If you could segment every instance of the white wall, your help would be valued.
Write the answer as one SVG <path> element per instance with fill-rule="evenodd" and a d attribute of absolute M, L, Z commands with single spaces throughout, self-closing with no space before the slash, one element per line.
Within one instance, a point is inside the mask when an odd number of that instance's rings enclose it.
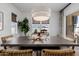
<path fill-rule="evenodd" d="M 66 37 L 66 16 L 75 12 L 79 11 L 79 3 L 72 3 L 71 5 L 67 7 L 64 11 L 62 23 L 63 27 L 62 28 L 62 34 L 64 38 L 72 41 L 73 39 Z"/>
<path fill-rule="evenodd" d="M 60 31 L 61 26 L 59 25 L 62 25 L 58 22 L 60 21 L 59 18 L 59 14 L 60 16 L 59 12 L 55 12 L 51 11 L 50 24 L 49 26 L 50 36 L 55 36 L 59 34 L 60 34 L 61 30 Z M 32 29 L 32 18 L 31 11 L 27 11 L 29 12 L 24 12 L 23 14 L 23 18 L 26 17 L 29 19 L 30 31 L 31 33 Z"/>
<path fill-rule="evenodd" d="M 50 28 L 50 35 L 53 36 L 59 35 L 61 31 L 61 29 L 60 31 L 61 27 L 60 24 L 61 26 L 60 21 L 61 21 L 60 18 L 60 14 L 57 12 L 51 12 L 50 25 L 49 30 Z"/>
<path fill-rule="evenodd" d="M 3 22 L 4 22 L 3 25 L 3 30 L 0 31 L 0 36 L 6 35 L 10 35 L 11 33 L 11 14 L 12 12 L 16 14 L 17 16 L 17 20 L 20 20 L 21 18 L 21 13 L 18 9 L 17 11 L 17 7 L 16 9 L 12 4 L 4 3 L 1 4 L 0 2 L 0 12 L 3 12 L 3 16 L 4 14 L 3 19 L 4 17 Z"/>

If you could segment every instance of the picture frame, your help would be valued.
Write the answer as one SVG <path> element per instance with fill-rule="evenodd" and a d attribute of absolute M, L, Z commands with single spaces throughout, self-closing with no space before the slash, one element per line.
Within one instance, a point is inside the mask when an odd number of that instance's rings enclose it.
<path fill-rule="evenodd" d="M 3 12 L 0 12 L 0 31 L 3 30 L 3 19 L 4 21 L 3 16 Z"/>
<path fill-rule="evenodd" d="M 11 15 L 12 20 L 10 21 L 14 22 L 17 22 L 17 15 L 16 14 L 12 12 Z"/>

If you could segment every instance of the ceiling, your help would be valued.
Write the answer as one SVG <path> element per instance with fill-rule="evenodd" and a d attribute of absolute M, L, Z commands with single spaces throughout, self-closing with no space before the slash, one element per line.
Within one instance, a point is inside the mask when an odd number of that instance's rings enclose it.
<path fill-rule="evenodd" d="M 53 12 L 54 11 L 58 12 L 59 11 L 67 5 L 69 3 L 12 3 L 14 6 L 22 12 L 28 12 L 36 8 L 44 8 L 42 9 L 46 8 L 50 8 Z"/>

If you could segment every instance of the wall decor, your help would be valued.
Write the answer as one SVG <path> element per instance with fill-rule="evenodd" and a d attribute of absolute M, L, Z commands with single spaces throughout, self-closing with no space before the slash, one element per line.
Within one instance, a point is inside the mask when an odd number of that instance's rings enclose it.
<path fill-rule="evenodd" d="M 3 28 L 3 12 L 0 12 L 0 30 L 4 29 Z"/>
<path fill-rule="evenodd" d="M 12 22 L 17 22 L 17 21 L 16 18 L 17 20 L 17 15 L 14 13 L 11 14 Z"/>

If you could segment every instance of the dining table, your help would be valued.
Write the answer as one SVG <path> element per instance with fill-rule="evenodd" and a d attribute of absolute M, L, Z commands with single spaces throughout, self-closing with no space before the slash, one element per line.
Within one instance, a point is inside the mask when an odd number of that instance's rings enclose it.
<path fill-rule="evenodd" d="M 45 47 L 49 47 L 62 46 L 79 46 L 79 43 L 74 43 L 76 42 L 72 41 L 59 37 L 50 37 L 49 39 L 45 39 L 41 41 L 38 40 L 34 42 L 33 41 L 31 38 L 29 40 L 28 38 L 23 36 L 18 36 L 20 37 L 15 37 L 9 41 L 6 41 L 6 43 L 2 43 L 1 46 L 6 46 L 4 47 L 9 46 L 19 46 L 30 47 L 34 48 L 33 47 L 41 48 L 42 46 L 42 48 Z"/>
<path fill-rule="evenodd" d="M 79 46 L 79 43 L 74 43 L 76 42 L 72 41 L 59 37 L 50 37 L 47 39 L 45 39 L 41 41 L 38 40 L 34 42 L 33 41 L 31 38 L 29 38 L 22 36 L 18 36 L 20 37 L 15 37 L 9 41 L 5 41 L 7 42 L 5 43 L 0 44 L 3 48 L 4 46 L 4 49 L 7 49 L 7 46 L 12 47 L 19 47 L 21 49 L 31 49 L 35 50 L 40 51 L 43 49 L 60 49 L 62 47 L 72 47 L 73 50 L 75 47 L 75 46 Z M 38 56 L 38 53 L 37 54 Z"/>

